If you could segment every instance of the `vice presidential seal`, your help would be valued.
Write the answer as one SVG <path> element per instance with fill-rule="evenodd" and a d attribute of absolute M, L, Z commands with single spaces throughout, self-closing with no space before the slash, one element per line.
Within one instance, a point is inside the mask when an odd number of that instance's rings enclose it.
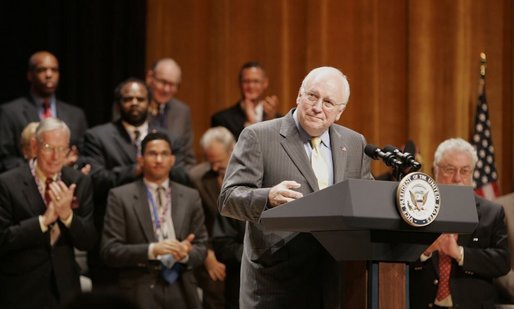
<path fill-rule="evenodd" d="M 420 172 L 415 172 L 407 175 L 400 181 L 397 190 L 397 206 L 400 214 L 404 221 L 410 225 L 418 227 L 427 225 L 434 221 L 438 214 L 440 209 L 440 192 L 438 187 L 434 180 L 429 176 Z"/>

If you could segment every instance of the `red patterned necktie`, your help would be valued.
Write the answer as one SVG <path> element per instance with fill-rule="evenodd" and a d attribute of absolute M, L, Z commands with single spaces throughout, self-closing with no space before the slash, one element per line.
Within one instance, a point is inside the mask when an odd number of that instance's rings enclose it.
<path fill-rule="evenodd" d="M 440 301 L 447 298 L 450 294 L 450 288 L 449 283 L 451 268 L 451 257 L 443 253 L 439 253 L 439 284 L 436 299 Z"/>
<path fill-rule="evenodd" d="M 42 118 L 45 119 L 52 117 L 52 114 L 49 101 L 47 100 L 49 99 L 44 99 L 42 103 L 43 109 L 43 113 Z"/>
<path fill-rule="evenodd" d="M 51 177 L 47 177 L 45 181 L 45 187 L 44 196 L 46 204 L 48 205 L 51 199 L 50 193 L 50 184 L 54 181 Z"/>

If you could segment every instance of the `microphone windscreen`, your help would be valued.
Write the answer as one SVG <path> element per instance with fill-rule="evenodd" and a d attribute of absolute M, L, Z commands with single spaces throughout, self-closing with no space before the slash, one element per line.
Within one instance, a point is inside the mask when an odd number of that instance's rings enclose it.
<path fill-rule="evenodd" d="M 371 144 L 367 144 L 369 145 L 366 145 L 364 150 L 365 154 L 374 159 L 376 159 L 376 150 L 379 148 L 376 146 Z"/>
<path fill-rule="evenodd" d="M 398 148 L 392 145 L 385 145 L 387 146 L 383 147 L 383 151 L 392 153 L 396 152 L 394 151 L 399 149 Z"/>
<path fill-rule="evenodd" d="M 406 143 L 404 147 L 404 152 L 407 152 L 413 155 L 417 154 L 416 153 L 416 147 L 413 141 L 409 139 Z"/>

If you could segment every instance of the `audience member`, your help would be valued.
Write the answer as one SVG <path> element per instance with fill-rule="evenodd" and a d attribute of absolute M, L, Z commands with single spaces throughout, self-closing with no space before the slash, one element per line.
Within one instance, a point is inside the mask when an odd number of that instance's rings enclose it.
<path fill-rule="evenodd" d="M 218 112 L 211 119 L 211 127 L 222 126 L 227 128 L 237 139 L 242 131 L 245 127 L 254 123 L 275 118 L 280 116 L 277 112 L 278 104 L 278 100 L 276 96 L 263 97 L 264 93 L 268 87 L 268 79 L 265 71 L 261 64 L 257 62 L 252 61 L 244 64 L 240 70 L 239 75 L 239 83 L 241 95 L 241 99 L 233 106 Z"/>
<path fill-rule="evenodd" d="M 154 129 L 147 121 L 149 98 L 149 93 L 143 81 L 131 78 L 120 83 L 114 91 L 114 100 L 119 105 L 120 117 L 117 121 L 97 126 L 88 130 L 84 138 L 84 155 L 87 162 L 91 164 L 91 175 L 94 187 L 95 213 L 95 223 L 98 230 L 102 230 L 108 191 L 112 188 L 134 181 L 142 175 L 141 167 L 137 163 L 137 158 L 140 147 L 141 141 L 148 133 Z M 112 285 L 115 281 L 115 272 L 103 266 L 99 259 L 97 247 L 88 254 L 88 262 L 91 276 L 93 280 L 93 288 L 103 285 Z M 184 168 L 183 159 L 184 152 L 180 140 L 174 140 L 174 152 L 177 163 L 172 171 L 172 178 L 182 183 L 189 183 L 188 178 Z"/>
<path fill-rule="evenodd" d="M 207 161 L 199 164 L 190 170 L 190 178 L 195 188 L 199 190 L 204 210 L 207 230 L 211 241 L 213 241 L 213 233 L 216 220 L 224 220 L 234 221 L 236 226 L 243 225 L 242 232 L 244 234 L 244 222 L 237 220 L 223 217 L 218 213 L 217 202 L 226 168 L 235 143 L 233 135 L 225 127 L 215 127 L 206 131 L 202 137 L 200 143 Z M 207 256 L 204 262 L 204 267 L 198 268 L 196 272 L 197 278 L 203 291 L 203 298 L 204 308 L 238 308 L 239 282 L 241 251 L 222 252 L 223 256 L 232 256 L 236 255 L 239 262 L 234 262 L 234 259 L 229 259 L 227 263 L 218 260 L 213 242 L 208 250 Z M 225 281 L 225 291 L 223 291 L 223 285 L 221 281 Z M 230 237 L 227 235 L 218 235 L 222 237 Z M 242 250 L 242 236 L 240 246 Z"/>
<path fill-rule="evenodd" d="M 76 155 L 81 146 L 83 136 L 88 126 L 84 112 L 79 108 L 58 100 L 55 94 L 59 81 L 59 66 L 58 61 L 55 56 L 46 51 L 39 51 L 32 55 L 29 60 L 27 78 L 30 84 L 30 90 L 28 95 L 21 97 L 0 106 L 0 172 L 11 169 L 25 162 L 19 147 L 20 143 L 21 132 L 29 122 L 36 122 L 49 117 L 55 117 L 64 121 L 70 129 L 71 135 L 70 139 L 71 147 L 70 155 Z"/>
<path fill-rule="evenodd" d="M 169 180 L 169 172 L 175 161 L 171 142 L 165 133 L 157 132 L 148 134 L 141 143 L 142 156 L 137 158 L 143 174 L 143 179 L 131 183 L 111 190 L 109 194 L 101 247 L 101 256 L 108 265 L 119 268 L 118 287 L 137 302 L 141 308 L 201 308 L 196 284 L 192 270 L 205 260 L 207 235 L 200 197 L 197 191 Z"/>
<path fill-rule="evenodd" d="M 341 287 L 339 265 L 311 234 L 270 230 L 259 223 L 262 213 L 267 210 L 350 178 L 372 179 L 370 172 L 370 160 L 363 152 L 366 142 L 362 135 L 334 123 L 339 119 L 346 107 L 351 92 L 346 78 L 337 68 L 321 67 L 311 71 L 303 81 L 296 100 L 297 107 L 291 110 L 285 117 L 252 125 L 243 130 L 230 159 L 218 202 L 219 208 L 223 215 L 247 221 L 241 270 L 240 305 L 244 308 L 339 308 Z"/>
<path fill-rule="evenodd" d="M 96 237 L 93 221 L 92 187 L 89 178 L 74 169 L 64 166 L 66 154 L 69 150 L 70 132 L 66 124 L 55 118 L 48 118 L 42 120 L 36 131 L 36 138 L 30 141 L 37 157 L 29 163 L 14 169 L 0 175 L 0 308 L 54 308 L 80 291 L 79 270 L 75 262 L 74 249 L 87 250 L 93 246 Z"/>
<path fill-rule="evenodd" d="M 39 122 L 29 122 L 22 131 L 21 134 L 20 145 L 20 149 L 24 159 L 28 162 L 36 157 L 35 149 L 32 148 L 32 140 L 36 140 L 35 139 L 36 130 L 39 124 Z"/>
<path fill-rule="evenodd" d="M 178 64 L 172 58 L 164 58 L 157 61 L 147 73 L 146 78 L 146 82 L 151 92 L 152 98 L 149 107 L 149 115 L 148 119 L 151 126 L 161 128 L 167 130 L 173 135 L 182 137 L 185 141 L 184 148 L 186 152 L 184 162 L 188 169 L 194 165 L 196 161 L 193 147 L 194 137 L 193 133 L 191 111 L 188 105 L 175 98 L 181 82 L 181 70 Z"/>
<path fill-rule="evenodd" d="M 442 234 L 433 244 L 428 247 L 417 262 L 410 264 L 410 303 L 412 308 L 494 308 L 496 297 L 496 292 L 492 284 L 492 279 L 505 274 L 510 270 L 510 256 L 508 251 L 507 234 L 504 220 L 505 216 L 503 208 L 499 205 L 476 196 L 476 206 L 479 222 L 474 232 L 470 235 Z M 436 150 L 434 157 L 434 172 L 436 183 L 445 184 L 473 186 L 472 176 L 478 158 L 475 149 L 465 140 L 458 138 L 452 138 L 441 143 Z"/>

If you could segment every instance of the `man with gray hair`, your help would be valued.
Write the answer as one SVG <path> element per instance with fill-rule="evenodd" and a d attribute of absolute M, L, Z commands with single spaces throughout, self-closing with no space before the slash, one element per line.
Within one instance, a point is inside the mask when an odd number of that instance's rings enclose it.
<path fill-rule="evenodd" d="M 237 308 L 239 299 L 239 285 L 240 268 L 244 230 L 244 222 L 230 218 L 222 217 L 219 213 L 217 207 L 217 201 L 225 173 L 235 142 L 235 138 L 229 130 L 223 127 L 216 127 L 206 130 L 200 141 L 206 161 L 192 168 L 190 172 L 190 179 L 194 186 L 200 193 L 206 218 L 205 222 L 209 236 L 210 244 L 203 267 L 196 269 L 196 274 L 199 284 L 203 291 L 203 298 L 204 308 Z"/>
<path fill-rule="evenodd" d="M 493 308 L 497 297 L 495 289 L 491 282 L 493 278 L 506 274 L 510 269 L 510 256 L 508 251 L 507 234 L 504 220 L 505 216 L 503 208 L 499 205 L 476 196 L 476 207 L 479 221 L 475 230 L 471 235 L 443 234 L 431 245 L 427 248 L 418 261 L 410 265 L 410 300 L 412 308 Z M 433 169 L 436 182 L 446 184 L 473 186 L 473 173 L 477 159 L 476 151 L 471 144 L 460 138 L 450 138 L 441 143 L 435 152 Z"/>
<path fill-rule="evenodd" d="M 74 259 L 74 247 L 81 250 L 90 250 L 94 244 L 95 236 L 93 217 L 92 187 L 89 178 L 78 171 L 65 165 L 67 155 L 70 150 L 70 130 L 64 122 L 55 118 L 42 119 L 36 131 L 36 137 L 31 141 L 36 157 L 29 164 L 18 167 L 0 175 L 0 308 L 55 308 L 61 303 L 80 292 L 79 271 Z"/>
<path fill-rule="evenodd" d="M 247 221 L 241 271 L 240 305 L 245 308 L 340 308 L 340 294 L 339 265 L 311 234 L 270 230 L 259 223 L 263 212 L 350 178 L 372 179 L 369 159 L 363 152 L 366 142 L 363 135 L 334 123 L 340 118 L 348 103 L 350 91 L 347 79 L 339 70 L 332 67 L 321 67 L 313 70 L 306 76 L 298 92 L 296 106 L 284 117 L 252 125 L 244 129 L 239 138 L 229 163 L 218 203 L 219 209 L 223 215 L 241 220 Z"/>

